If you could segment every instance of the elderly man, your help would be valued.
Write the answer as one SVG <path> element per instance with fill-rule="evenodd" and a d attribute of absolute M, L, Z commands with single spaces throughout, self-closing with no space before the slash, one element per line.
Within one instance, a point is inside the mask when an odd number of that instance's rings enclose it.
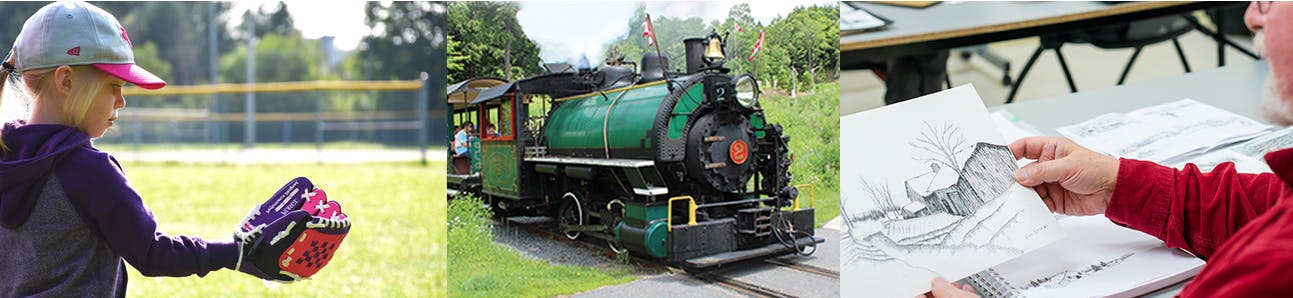
<path fill-rule="evenodd" d="M 1293 293 L 1293 275 L 1287 272 L 1293 265 L 1293 169 L 1293 147 L 1266 154 L 1266 160 L 1273 172 L 1259 174 L 1237 173 L 1231 163 L 1220 164 L 1211 173 L 1203 173 L 1192 163 L 1180 170 L 1145 161 L 1126 159 L 1116 160 L 1082 147 L 1067 139 L 1052 137 L 1033 137 L 1019 140 L 1009 146 L 1016 157 L 1037 160 L 1015 172 L 1016 179 L 1021 185 L 1033 187 L 1052 212 L 1081 216 L 1103 214 L 1115 223 L 1141 231 L 1163 240 L 1167 246 L 1185 249 L 1206 260 L 1208 265 L 1180 292 L 1182 297 L 1286 297 Z M 1293 2 L 1262 1 L 1251 4 L 1244 16 L 1249 28 L 1256 33 L 1255 42 L 1259 51 L 1267 52 L 1272 71 L 1261 106 L 1263 116 L 1273 123 L 1285 126 L 1293 124 Z M 931 295 L 937 297 L 974 297 L 973 293 L 941 279 L 934 279 Z"/>

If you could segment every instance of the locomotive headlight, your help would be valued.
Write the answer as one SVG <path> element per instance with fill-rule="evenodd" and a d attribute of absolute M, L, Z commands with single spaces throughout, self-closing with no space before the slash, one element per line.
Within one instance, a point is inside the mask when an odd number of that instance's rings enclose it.
<path fill-rule="evenodd" d="M 738 77 L 735 84 L 736 98 L 739 104 L 746 108 L 752 109 L 756 106 L 759 93 L 757 83 L 753 77 L 747 74 L 748 75 L 742 75 Z"/>

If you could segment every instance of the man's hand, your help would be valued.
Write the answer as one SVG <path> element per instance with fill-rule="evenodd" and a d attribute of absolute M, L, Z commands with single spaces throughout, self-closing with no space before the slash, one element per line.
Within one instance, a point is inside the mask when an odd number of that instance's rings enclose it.
<path fill-rule="evenodd" d="M 1049 209 L 1053 212 L 1069 215 L 1083 216 L 1103 214 L 1107 208 L 1118 174 L 1119 161 L 1076 144 L 1064 137 L 1038 137 L 1021 138 L 1008 146 L 1016 159 L 1027 158 L 1036 161 L 1021 168 L 1015 173 L 1015 179 L 1023 186 L 1033 187 Z"/>
<path fill-rule="evenodd" d="M 968 285 L 961 285 L 949 282 L 940 277 L 936 277 L 932 280 L 931 287 L 931 292 L 924 295 L 924 297 L 945 298 L 976 298 L 980 297 L 975 293 L 973 288 Z"/>

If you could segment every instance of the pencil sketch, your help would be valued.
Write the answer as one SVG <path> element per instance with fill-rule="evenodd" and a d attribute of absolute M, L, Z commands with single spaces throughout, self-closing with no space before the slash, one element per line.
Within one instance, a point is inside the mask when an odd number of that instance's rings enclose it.
<path fill-rule="evenodd" d="M 1233 150 L 1247 156 L 1255 158 L 1261 158 L 1267 153 L 1293 146 L 1293 128 L 1285 128 L 1240 144 L 1234 147 Z"/>
<path fill-rule="evenodd" d="M 841 118 L 841 131 L 856 131 L 841 136 L 841 148 L 867 148 L 857 153 L 841 155 L 841 251 L 842 279 L 862 281 L 842 285 L 842 296 L 910 296 L 928 291 L 928 280 L 938 275 L 955 281 L 1059 239 L 1064 235 L 1034 191 L 1018 185 L 1012 176 L 1018 165 L 1009 147 L 1002 145 L 1002 138 L 971 87 L 963 86 L 900 104 Z M 882 129 L 849 129 L 861 127 L 886 127 Z"/>
<path fill-rule="evenodd" d="M 1013 173 L 1017 168 L 1013 155 L 1007 146 L 978 141 L 972 147 L 957 128 L 947 123 L 936 126 L 929 122 L 924 122 L 926 129 L 909 144 L 913 151 L 925 153 L 912 158 L 928 165 L 928 170 L 902 182 L 904 197 L 896 198 L 890 190 L 887 180 L 875 182 L 859 179 L 858 184 L 875 204 L 876 208 L 865 211 L 855 218 L 849 214 L 845 214 L 848 230 L 845 237 L 856 242 L 857 254 L 847 262 L 891 260 L 890 253 L 939 252 L 946 252 L 969 248 L 1019 254 L 1022 250 L 1002 241 L 1002 234 L 1011 223 L 1016 222 L 1023 209 L 1005 210 L 1003 195 L 1014 184 Z M 877 228 L 862 230 L 857 227 L 868 221 L 880 223 Z"/>
<path fill-rule="evenodd" d="M 1098 262 L 1080 270 L 1066 270 L 1047 277 L 1031 281 L 1021 289 L 1027 289 L 1039 287 L 1052 288 L 1059 288 L 1067 286 L 1071 283 L 1079 280 L 1084 277 L 1112 268 L 1120 264 L 1125 260 L 1135 255 L 1134 251 L 1113 259 Z"/>
<path fill-rule="evenodd" d="M 1158 132 L 1121 148 L 1116 151 L 1117 155 L 1138 159 L 1154 159 L 1159 151 L 1154 149 L 1156 144 L 1163 141 L 1174 140 L 1174 138 L 1184 135 L 1190 135 L 1202 130 L 1233 125 L 1245 121 L 1245 119 L 1239 118 L 1228 118 L 1226 119 L 1216 119 L 1197 122 L 1193 122 L 1188 125 L 1175 127 L 1169 130 Z"/>
<path fill-rule="evenodd" d="M 1118 129 L 1136 124 L 1137 121 L 1118 115 L 1103 115 L 1089 121 L 1081 123 L 1071 131 L 1078 137 L 1088 138 L 1107 134 Z"/>

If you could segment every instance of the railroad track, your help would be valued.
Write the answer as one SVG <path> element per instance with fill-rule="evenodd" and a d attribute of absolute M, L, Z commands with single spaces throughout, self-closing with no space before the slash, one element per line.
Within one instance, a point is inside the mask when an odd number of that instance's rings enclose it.
<path fill-rule="evenodd" d="M 718 270 L 700 271 L 689 271 L 680 267 L 663 264 L 636 256 L 629 255 L 629 264 L 645 268 L 653 269 L 663 272 L 671 272 L 677 274 L 682 274 L 752 297 L 765 297 L 774 298 L 793 297 L 797 296 L 763 286 L 742 281 L 717 274 Z M 556 231 L 541 227 L 542 225 L 511 223 L 504 219 L 495 219 L 495 223 L 507 224 L 519 228 L 520 230 L 556 240 L 564 241 L 573 245 L 596 251 L 603 251 L 606 258 L 614 260 L 615 256 L 605 244 L 600 245 L 589 241 L 570 241 L 563 235 Z M 764 259 L 760 262 L 780 267 L 835 279 L 839 279 L 839 271 L 802 264 L 774 259 Z"/>
<path fill-rule="evenodd" d="M 838 279 L 840 278 L 838 271 L 819 267 L 796 263 L 783 261 L 775 259 L 766 259 L 765 262 L 803 272 L 815 274 L 831 278 Z"/>

